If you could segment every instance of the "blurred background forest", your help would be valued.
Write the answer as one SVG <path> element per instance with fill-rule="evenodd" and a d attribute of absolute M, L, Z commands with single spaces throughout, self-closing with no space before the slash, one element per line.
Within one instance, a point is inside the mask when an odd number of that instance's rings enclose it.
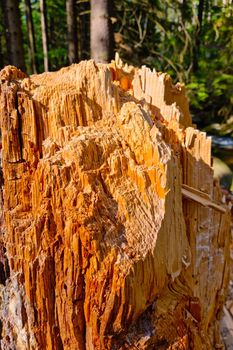
<path fill-rule="evenodd" d="M 0 9 L 0 68 L 8 64 L 14 64 L 30 74 L 51 70 L 56 70 L 71 63 L 90 58 L 97 58 L 102 54 L 102 61 L 112 59 L 116 50 L 124 61 L 137 66 L 146 65 L 159 71 L 166 71 L 172 76 L 174 82 L 179 81 L 185 83 L 190 103 L 190 107 L 194 122 L 200 127 L 219 138 L 212 139 L 218 150 L 224 143 L 226 149 L 231 149 L 231 154 L 228 164 L 233 167 L 232 143 L 233 129 L 233 9 L 232 0 L 94 0 L 1 0 Z M 105 11 L 105 24 L 98 19 L 100 11 Z M 103 45 L 99 47 L 97 38 L 101 31 Z"/>

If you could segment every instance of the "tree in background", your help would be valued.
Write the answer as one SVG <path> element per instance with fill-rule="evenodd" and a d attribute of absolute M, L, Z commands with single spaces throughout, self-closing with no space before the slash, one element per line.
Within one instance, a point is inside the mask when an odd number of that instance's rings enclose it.
<path fill-rule="evenodd" d="M 78 61 L 78 50 L 77 29 L 77 22 L 76 7 L 75 0 L 66 0 L 66 6 L 67 26 L 67 31 L 68 51 L 68 57 L 69 65 Z"/>
<path fill-rule="evenodd" d="M 113 2 L 110 0 L 91 0 L 91 58 L 95 59 L 95 61 L 105 63 L 110 61 L 113 57 L 113 38 L 110 9 L 113 7 Z"/>
<path fill-rule="evenodd" d="M 19 6 L 19 0 L 4 0 L 3 4 L 4 6 L 4 14 L 6 30 L 6 40 L 8 56 L 8 63 L 14 65 L 23 70 L 25 70 L 25 65 L 23 47 L 23 43 L 22 36 L 20 15 Z"/>
<path fill-rule="evenodd" d="M 49 66 L 48 49 L 48 31 L 47 27 L 46 8 L 46 0 L 40 0 L 40 4 L 41 20 L 42 39 L 43 48 L 44 62 L 44 71 L 48 71 L 49 70 Z"/>
<path fill-rule="evenodd" d="M 67 31 L 66 8 L 66 0 L 55 0 L 57 1 L 50 0 L 46 0 L 47 8 L 47 12 L 48 32 L 49 54 L 49 66 L 50 70 L 55 70 L 65 66 L 69 64 L 68 59 Z"/>
<path fill-rule="evenodd" d="M 204 9 L 204 0 L 199 0 L 198 6 L 197 19 L 198 19 L 197 23 L 196 34 L 195 32 L 193 51 L 193 67 L 192 65 L 193 71 L 194 73 L 198 71 L 199 65 L 199 56 L 200 52 L 201 38 L 202 24 Z"/>
<path fill-rule="evenodd" d="M 48 69 L 55 70 L 77 60 L 76 54 L 79 60 L 92 57 L 99 61 L 109 61 L 113 55 L 113 44 L 124 61 L 139 66 L 144 64 L 159 71 L 166 71 L 172 76 L 174 81 L 185 82 L 190 100 L 191 110 L 195 118 L 194 122 L 204 127 L 211 123 L 227 124 L 226 128 L 221 129 L 221 133 L 233 135 L 233 97 L 233 31 L 232 0 L 114 0 L 46 0 L 46 8 L 43 12 L 45 18 L 41 24 L 40 6 L 45 0 L 27 0 L 31 6 L 35 37 L 35 57 L 38 73 Z M 31 56 L 30 31 L 26 21 L 24 4 L 26 0 L 0 0 L 0 65 L 12 64 L 12 52 L 18 45 L 22 52 L 22 46 L 17 39 L 16 47 L 9 38 L 7 21 L 6 4 L 14 4 L 13 8 L 18 14 L 17 35 L 23 32 L 24 59 L 26 63 L 26 70 L 29 74 L 34 70 Z M 110 24 L 114 20 L 114 40 Z M 22 27 L 19 22 L 19 9 L 20 8 Z M 47 19 L 47 34 L 43 27 Z M 42 38 L 46 38 L 47 45 Z M 14 17 L 10 16 L 11 22 Z M 14 60 L 17 55 L 13 55 Z"/>
<path fill-rule="evenodd" d="M 3 67 L 5 65 L 6 49 L 6 42 L 4 32 L 5 32 L 4 23 L 3 3 L 4 2 L 0 2 L 0 67 Z"/>
<path fill-rule="evenodd" d="M 80 60 L 87 59 L 91 58 L 90 57 L 90 1 L 88 0 L 79 0 L 77 1 L 78 13 L 77 17 L 78 47 L 78 55 Z"/>
<path fill-rule="evenodd" d="M 29 53 L 31 68 L 32 72 L 35 73 L 37 72 L 36 63 L 36 51 L 35 44 L 34 27 L 32 17 L 32 13 L 31 4 L 30 0 L 24 0 L 25 2 L 25 10 L 27 27 L 27 31 L 29 47 Z"/>

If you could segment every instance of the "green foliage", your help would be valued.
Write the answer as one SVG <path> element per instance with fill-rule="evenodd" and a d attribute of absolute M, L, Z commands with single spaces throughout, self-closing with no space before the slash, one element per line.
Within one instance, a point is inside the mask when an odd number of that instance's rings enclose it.
<path fill-rule="evenodd" d="M 204 1 L 202 9 L 201 2 L 191 0 L 177 1 L 166 0 L 162 2 L 151 0 L 123 0 L 116 2 L 116 35 L 117 49 L 122 57 L 129 63 L 138 65 L 147 64 L 152 68 L 170 73 L 174 80 L 184 82 L 187 88 L 187 93 L 190 100 L 191 111 L 194 117 L 194 121 L 203 127 L 212 122 L 225 123 L 233 114 L 232 106 L 233 98 L 233 24 L 232 9 L 230 1 Z"/>
<path fill-rule="evenodd" d="M 56 70 L 66 65 L 67 65 L 67 46 L 66 39 L 67 41 L 66 17 L 65 0 L 46 0 L 46 12 L 48 28 L 49 57 L 50 70 Z M 38 72 L 43 72 L 44 68 L 43 59 L 43 53 L 41 31 L 41 22 L 39 0 L 32 0 L 31 2 L 34 30 L 35 34 L 36 56 L 37 66 Z M 32 73 L 31 69 L 29 56 L 28 51 L 28 42 L 27 33 L 26 18 L 24 12 L 24 0 L 21 0 L 20 4 L 21 18 L 23 36 L 24 46 L 24 50 L 26 66 L 28 73 Z"/>
<path fill-rule="evenodd" d="M 48 32 L 49 54 L 50 69 L 55 70 L 60 68 L 68 64 L 67 57 L 67 38 L 66 15 L 66 11 L 65 0 L 55 0 L 57 1 L 49 0 L 46 1 L 47 9 Z"/>
<path fill-rule="evenodd" d="M 38 72 L 43 72 L 44 67 L 43 60 L 43 50 L 42 46 L 41 27 L 41 23 L 40 10 L 39 1 L 37 0 L 33 0 L 32 2 L 31 0 L 32 11 L 33 23 L 34 27 L 35 37 L 36 55 L 37 67 Z"/>
<path fill-rule="evenodd" d="M 67 34 L 66 19 L 65 0 L 46 0 L 46 12 L 48 28 L 49 59 L 50 66 L 50 70 L 55 70 L 67 65 Z M 40 14 L 39 1 L 37 0 L 32 1 L 33 20 L 35 32 L 36 48 L 36 56 L 38 64 L 38 71 L 42 72 L 44 68 L 43 65 L 43 54 L 41 34 L 41 21 Z"/>

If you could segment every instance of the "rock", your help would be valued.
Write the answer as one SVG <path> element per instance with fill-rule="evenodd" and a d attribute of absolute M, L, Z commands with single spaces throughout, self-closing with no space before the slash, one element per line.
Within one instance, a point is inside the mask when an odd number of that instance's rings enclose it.
<path fill-rule="evenodd" d="M 213 161 L 214 175 L 215 178 L 219 179 L 221 186 L 225 189 L 229 190 L 232 188 L 233 191 L 233 173 L 226 163 L 225 163 L 220 159 L 216 157 L 213 157 Z"/>
<path fill-rule="evenodd" d="M 212 349 L 220 343 L 219 320 L 228 285 L 230 226 L 229 210 L 221 201 L 221 190 L 213 180 L 211 164 L 211 140 L 193 127 L 183 85 L 173 85 L 168 74 L 152 72 L 145 67 L 133 69 L 124 66 L 118 57 L 110 66 L 87 61 L 54 72 L 3 81 L 0 87 L 0 112 L 2 135 L 3 189 L 4 213 L 1 240 L 10 269 L 1 291 L 1 318 L 2 322 L 1 345 L 3 349 L 96 349 Z M 200 194 L 193 199 L 182 197 L 182 184 Z M 205 207 L 199 203 L 202 196 L 209 198 Z M 213 210 L 207 205 L 211 201 L 215 203 Z M 20 77 L 15 67 L 12 76 Z M 128 82 L 123 84 L 124 73 Z"/>

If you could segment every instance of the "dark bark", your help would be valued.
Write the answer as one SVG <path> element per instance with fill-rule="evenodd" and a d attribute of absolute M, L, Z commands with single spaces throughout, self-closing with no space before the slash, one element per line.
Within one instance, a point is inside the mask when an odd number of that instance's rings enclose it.
<path fill-rule="evenodd" d="M 181 16 L 183 23 L 184 25 L 186 21 L 190 20 L 189 16 L 189 12 L 187 0 L 183 0 L 181 6 L 180 4 L 181 8 Z"/>
<path fill-rule="evenodd" d="M 3 51 L 4 45 L 3 47 L 4 39 L 4 34 L 3 30 L 4 26 L 3 14 L 3 10 L 2 1 L 0 4 L 0 70 L 3 67 L 4 63 L 4 55 Z"/>
<path fill-rule="evenodd" d="M 48 32 L 47 27 L 46 8 L 46 0 L 40 0 L 40 5 L 41 19 L 42 37 L 43 50 L 44 58 L 44 70 L 47 71 L 49 70 L 49 66 L 48 51 Z"/>
<path fill-rule="evenodd" d="M 77 8 L 78 8 L 77 25 L 77 32 L 79 33 L 78 40 L 78 56 L 80 60 L 89 59 L 90 57 L 90 2 L 88 1 L 84 1 L 86 2 L 78 3 Z"/>
<path fill-rule="evenodd" d="M 35 39 L 33 22 L 32 17 L 32 13 L 31 4 L 30 0 L 25 0 L 25 10 L 27 26 L 27 31 L 29 47 L 29 54 L 32 72 L 35 73 L 37 72 L 36 63 L 36 56 Z"/>
<path fill-rule="evenodd" d="M 3 45 L 3 37 L 1 33 L 0 36 L 0 70 L 4 65 L 4 60 Z"/>
<path fill-rule="evenodd" d="M 88 1 L 78 4 L 78 18 L 77 16 L 78 22 L 78 31 L 79 35 L 78 46 L 78 51 L 80 60 L 90 59 L 90 3 L 91 2 Z"/>
<path fill-rule="evenodd" d="M 200 0 L 199 2 L 198 9 L 198 18 L 200 29 L 201 32 L 202 22 L 204 7 L 204 0 Z"/>
<path fill-rule="evenodd" d="M 110 20 L 113 3 L 113 0 L 92 0 L 91 3 L 91 57 L 98 62 L 109 62 L 113 57 L 113 33 L 111 19 Z"/>
<path fill-rule="evenodd" d="M 69 65 L 78 61 L 78 51 L 77 30 L 77 24 L 76 11 L 75 0 L 66 0 L 66 5 L 67 25 L 67 30 L 68 50 L 68 55 Z"/>
<path fill-rule="evenodd" d="M 22 36 L 21 23 L 19 5 L 19 0 L 5 0 L 4 4 L 5 6 L 5 14 L 6 32 L 6 36 L 8 56 L 8 63 L 13 65 L 25 71 L 25 66 L 23 48 L 23 41 Z"/>
<path fill-rule="evenodd" d="M 202 23 L 203 15 L 205 0 L 199 0 L 198 9 L 198 24 L 194 46 L 193 53 L 193 71 L 194 73 L 198 71 L 199 67 L 198 57 L 199 55 L 201 43 L 201 39 Z"/>

